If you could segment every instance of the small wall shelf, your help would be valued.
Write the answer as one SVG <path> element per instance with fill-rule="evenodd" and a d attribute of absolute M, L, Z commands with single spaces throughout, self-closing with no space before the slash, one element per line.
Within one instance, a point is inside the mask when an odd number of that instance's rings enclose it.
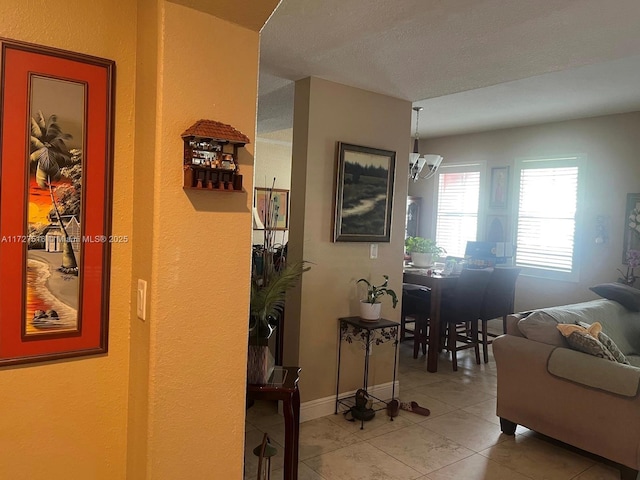
<path fill-rule="evenodd" d="M 242 176 L 239 172 L 238 163 L 238 149 L 249 143 L 249 138 L 231 126 L 223 123 L 211 120 L 200 120 L 181 134 L 184 142 L 184 156 L 183 160 L 184 178 L 184 189 L 190 189 L 210 191 L 243 192 L 242 185 Z"/>

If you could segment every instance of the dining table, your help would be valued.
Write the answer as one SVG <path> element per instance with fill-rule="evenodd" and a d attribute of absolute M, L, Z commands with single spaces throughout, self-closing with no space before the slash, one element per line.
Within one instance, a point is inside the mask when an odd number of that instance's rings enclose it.
<path fill-rule="evenodd" d="M 443 293 L 454 289 L 459 275 L 444 275 L 440 273 L 436 273 L 431 269 L 427 268 L 409 267 L 405 266 L 403 272 L 403 283 L 419 285 L 430 288 L 430 313 L 427 358 L 427 371 L 433 373 L 437 372 L 439 351 L 439 343 L 441 323 L 440 317 L 441 305 Z"/>

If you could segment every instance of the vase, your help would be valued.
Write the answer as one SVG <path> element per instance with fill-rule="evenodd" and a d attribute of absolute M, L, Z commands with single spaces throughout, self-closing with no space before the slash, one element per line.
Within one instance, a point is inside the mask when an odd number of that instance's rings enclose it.
<path fill-rule="evenodd" d="M 275 359 L 269 347 L 269 340 L 276 329 L 268 321 L 259 319 L 252 320 L 249 332 L 248 358 L 247 367 L 247 382 L 250 384 L 262 385 L 267 384 L 273 372 L 275 364 Z"/>
<path fill-rule="evenodd" d="M 362 320 L 369 321 L 376 321 L 380 319 L 381 315 L 381 303 L 369 303 L 365 301 L 360 301 L 360 316 Z"/>
<path fill-rule="evenodd" d="M 417 267 L 428 267 L 432 266 L 433 262 L 433 255 L 429 253 L 412 252 L 411 257 L 413 265 Z"/>

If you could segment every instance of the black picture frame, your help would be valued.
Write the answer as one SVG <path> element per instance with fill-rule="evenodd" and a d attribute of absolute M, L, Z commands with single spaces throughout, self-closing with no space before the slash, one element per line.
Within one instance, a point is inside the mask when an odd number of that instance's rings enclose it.
<path fill-rule="evenodd" d="M 337 179 L 335 193 L 334 242 L 390 242 L 391 234 L 393 190 L 394 185 L 396 152 L 392 151 L 338 142 L 337 147 Z"/>

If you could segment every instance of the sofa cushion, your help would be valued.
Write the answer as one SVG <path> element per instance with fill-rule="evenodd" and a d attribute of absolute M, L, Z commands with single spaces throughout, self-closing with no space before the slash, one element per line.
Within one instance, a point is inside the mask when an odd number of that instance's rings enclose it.
<path fill-rule="evenodd" d="M 555 348 L 549 357 L 546 370 L 552 375 L 584 385 L 628 397 L 635 397 L 638 393 L 640 382 L 640 368 L 615 362 L 604 362 L 599 358 L 565 348 Z"/>
<path fill-rule="evenodd" d="M 615 301 L 619 303 L 629 310 L 636 312 L 640 311 L 640 290 L 631 287 L 620 283 L 604 283 L 589 288 L 594 292 L 604 298 Z"/>
<path fill-rule="evenodd" d="M 517 325 L 523 336 L 531 340 L 551 345 L 562 347 L 568 347 L 568 343 L 561 333 L 557 329 L 558 322 L 550 315 L 543 310 L 537 310 L 519 321 Z"/>
<path fill-rule="evenodd" d="M 568 344 L 556 327 L 557 323 L 576 324 L 580 322 L 593 323 L 599 321 L 607 335 L 614 341 L 625 356 L 634 355 L 640 355 L 640 312 L 632 312 L 615 301 L 604 299 L 590 301 L 557 307 L 552 307 L 536 310 L 526 317 L 518 321 L 517 326 L 522 335 L 532 340 L 556 346 L 568 347 Z"/>
<path fill-rule="evenodd" d="M 598 334 L 602 332 L 600 323 L 596 322 L 586 328 L 581 325 L 558 324 L 557 328 L 567 340 L 570 347 L 574 349 L 588 354 L 615 362 L 616 358 L 612 355 L 605 345 L 602 344 L 597 338 Z"/>

